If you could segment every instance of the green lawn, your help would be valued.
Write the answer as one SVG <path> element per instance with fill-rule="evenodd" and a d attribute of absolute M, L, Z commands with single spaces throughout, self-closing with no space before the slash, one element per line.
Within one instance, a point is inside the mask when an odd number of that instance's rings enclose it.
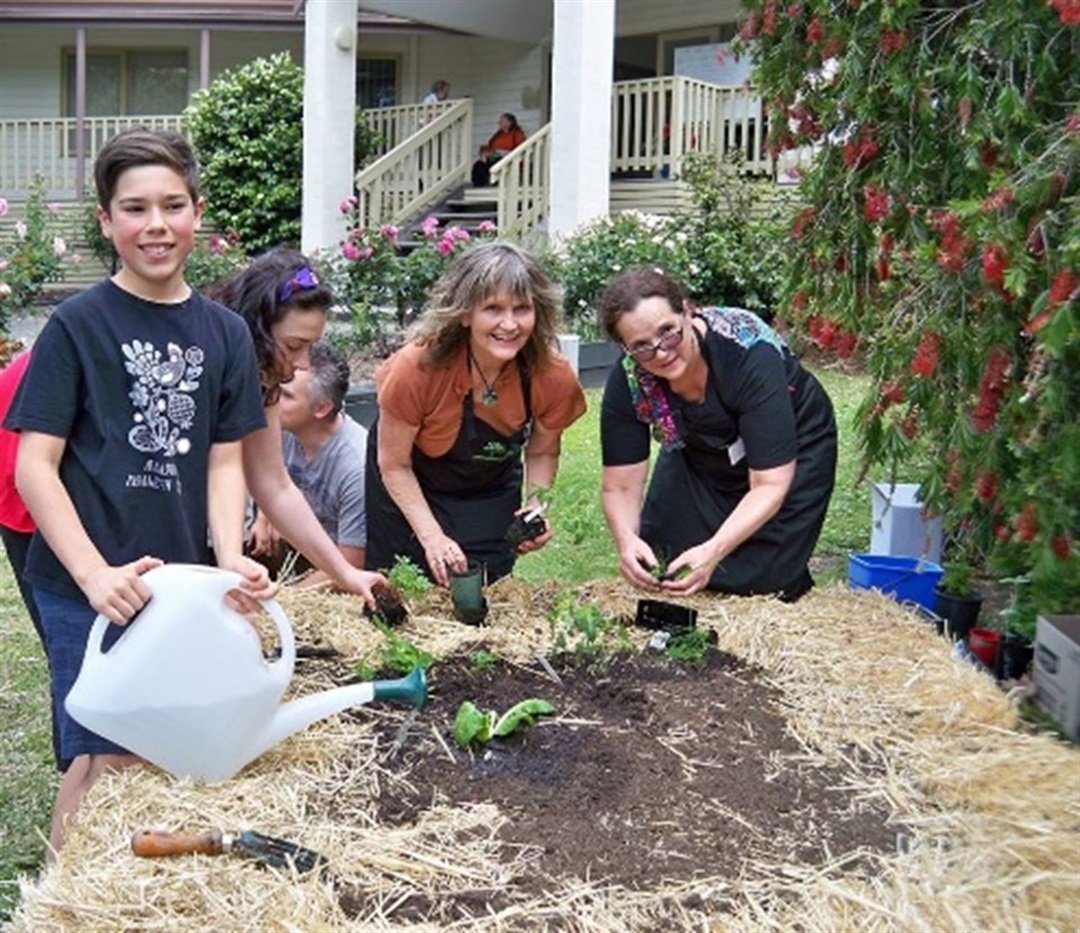
<path fill-rule="evenodd" d="M 7 561 L 0 552 L 0 689 L 3 697 L 0 732 L 0 922 L 6 918 L 17 901 L 16 877 L 35 872 L 44 852 L 43 841 L 56 784 L 48 735 L 48 675 L 42 651 L 22 603 Z M 600 390 L 588 391 L 589 412 L 566 433 L 551 515 L 557 534 L 546 548 L 519 561 L 515 573 L 525 579 L 538 583 L 555 578 L 571 584 L 616 575 L 617 559 L 599 504 L 600 460 L 598 429 Z M 822 368 L 817 373 L 833 398 L 840 427 L 840 463 L 837 486 L 818 550 L 814 573 L 819 582 L 846 578 L 846 554 L 868 548 L 870 529 L 869 485 L 855 483 L 858 471 L 851 417 L 868 384 L 866 378 Z"/>

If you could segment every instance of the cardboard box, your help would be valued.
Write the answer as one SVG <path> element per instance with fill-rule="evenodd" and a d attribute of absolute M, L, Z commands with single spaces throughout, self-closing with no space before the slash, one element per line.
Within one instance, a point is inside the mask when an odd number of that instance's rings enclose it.
<path fill-rule="evenodd" d="M 1053 717 L 1072 740 L 1080 742 L 1080 615 L 1038 616 L 1037 622 L 1033 674 L 1037 701 Z"/>

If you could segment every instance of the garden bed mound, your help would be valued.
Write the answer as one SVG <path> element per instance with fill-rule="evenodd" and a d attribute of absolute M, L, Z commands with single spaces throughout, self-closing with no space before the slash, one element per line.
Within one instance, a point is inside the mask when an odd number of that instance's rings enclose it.
<path fill-rule="evenodd" d="M 697 666 L 685 666 L 653 653 L 622 654 L 595 668 L 565 660 L 548 674 L 541 665 L 498 664 L 479 672 L 466 656 L 445 660 L 431 670 L 431 703 L 424 726 L 403 736 L 387 723 L 381 739 L 388 747 L 400 742 L 403 779 L 385 784 L 377 802 L 378 820 L 390 824 L 411 823 L 435 801 L 452 805 L 490 801 L 509 817 L 497 834 L 502 844 L 536 850 L 535 873 L 515 880 L 516 893 L 541 894 L 579 877 L 645 891 L 716 876 L 739 877 L 748 862 L 822 865 L 835 853 L 859 850 L 895 851 L 897 828 L 888 826 L 888 808 L 859 800 L 845 785 L 845 772 L 807 759 L 787 730 L 773 693 L 756 672 L 731 655 L 711 649 Z M 453 724 L 457 709 L 465 700 L 498 714 L 531 697 L 548 701 L 556 712 L 511 735 L 465 751 L 454 745 Z"/>
<path fill-rule="evenodd" d="M 486 589 L 490 612 L 483 627 L 460 625 L 441 589 L 416 602 L 394 635 L 433 655 L 425 710 L 374 703 L 321 721 L 287 738 L 227 781 L 203 786 L 146 767 L 102 776 L 83 803 L 58 863 L 24 884 L 11 931 L 111 929 L 578 931 L 731 929 L 1077 929 L 1080 925 L 1080 752 L 1048 736 L 1018 731 L 1016 711 L 991 678 L 956 657 L 931 626 L 881 594 L 828 586 L 789 606 L 766 598 L 693 597 L 699 625 L 718 636 L 702 667 L 685 666 L 645 649 L 652 633 L 632 627 L 605 647 L 608 664 L 568 664 L 553 630 L 553 613 L 567 596 L 614 619 L 633 620 L 638 594 L 616 580 L 571 588 L 505 579 Z M 304 649 L 288 697 L 336 687 L 383 655 L 388 642 L 351 597 L 287 590 L 279 598 Z M 327 858 L 328 872 L 302 875 L 224 856 L 134 857 L 128 845 L 133 833 L 147 829 L 199 832 L 248 828 L 305 845 Z M 526 698 L 544 698 L 556 709 L 510 737 L 465 750 L 452 740 L 454 715 L 463 700 L 500 713 Z"/>

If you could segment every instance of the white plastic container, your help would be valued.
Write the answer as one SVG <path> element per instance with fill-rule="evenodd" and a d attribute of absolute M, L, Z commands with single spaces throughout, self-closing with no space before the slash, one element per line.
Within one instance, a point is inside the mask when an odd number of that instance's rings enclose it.
<path fill-rule="evenodd" d="M 869 554 L 922 558 L 940 564 L 942 545 L 942 524 L 940 516 L 928 520 L 923 513 L 924 506 L 918 496 L 919 484 L 897 484 L 873 483 L 872 488 L 872 528 Z"/>

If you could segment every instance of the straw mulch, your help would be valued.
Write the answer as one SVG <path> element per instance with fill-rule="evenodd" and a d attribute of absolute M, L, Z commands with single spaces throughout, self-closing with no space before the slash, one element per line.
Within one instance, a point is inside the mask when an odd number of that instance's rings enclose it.
<path fill-rule="evenodd" d="M 58 865 L 23 886 L 23 902 L 11 925 L 14 930 L 351 930 L 410 929 L 509 930 L 552 928 L 571 930 L 1077 930 L 1080 926 L 1080 751 L 1048 736 L 1019 733 L 1014 708 L 990 677 L 952 656 L 949 645 L 924 622 L 883 596 L 836 587 L 812 593 L 793 607 L 766 599 L 696 598 L 700 624 L 715 629 L 723 649 L 757 666 L 779 694 L 791 730 L 809 755 L 848 772 L 853 793 L 886 803 L 903 831 L 896 853 L 842 852 L 827 866 L 750 865 L 740 878 L 712 878 L 676 889 L 634 892 L 568 877 L 561 889 L 493 911 L 486 907 L 485 892 L 513 893 L 514 879 L 537 868 L 540 852 L 501 846 L 496 833 L 506 817 L 492 805 L 433 806 L 413 825 L 389 827 L 376 824 L 369 804 L 394 771 L 369 722 L 409 713 L 368 706 L 355 718 L 334 715 L 285 741 L 228 782 L 200 787 L 145 767 L 106 777 L 90 792 Z M 558 589 L 505 580 L 489 589 L 490 623 L 481 631 L 453 623 L 445 595 L 436 594 L 414 609 L 401 634 L 437 656 L 469 651 L 479 642 L 507 659 L 531 660 L 551 643 L 546 614 Z M 303 843 L 328 857 L 334 877 L 295 877 L 236 858 L 191 856 L 152 860 L 134 858 L 127 850 L 131 832 L 147 828 L 198 830 L 250 828 Z M 355 599 L 289 592 L 281 599 L 302 643 L 329 642 L 348 659 L 375 652 L 382 638 L 359 618 Z M 605 582 L 580 588 L 582 599 L 595 600 L 609 614 L 632 616 L 637 596 L 621 584 Z M 471 915 L 447 924 L 420 909 L 447 897 L 476 906 Z M 330 685 L 306 683 L 298 691 Z"/>

